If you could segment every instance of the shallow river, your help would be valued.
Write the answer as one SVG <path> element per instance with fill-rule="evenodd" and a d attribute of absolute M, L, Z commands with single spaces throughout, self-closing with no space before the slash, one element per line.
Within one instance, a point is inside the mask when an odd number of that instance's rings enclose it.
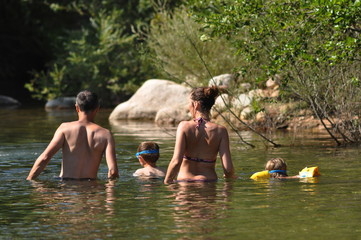
<path fill-rule="evenodd" d="M 158 165 L 166 168 L 173 152 L 175 128 L 157 126 L 151 122 L 108 122 L 109 110 L 104 110 L 99 113 L 96 121 L 105 127 L 111 129 L 115 137 L 117 158 L 120 171 L 120 179 L 116 181 L 108 181 L 106 163 L 102 162 L 98 175 L 99 180 L 91 182 L 61 181 L 56 179 L 60 170 L 61 154 L 57 153 L 37 181 L 26 181 L 25 179 L 35 159 L 45 149 L 55 130 L 61 122 L 75 120 L 76 116 L 73 111 L 47 112 L 42 109 L 24 109 L 0 110 L 0 239 L 210 239 L 361 239 L 361 177 L 360 148 L 335 148 L 326 135 L 307 132 L 282 132 L 269 136 L 283 147 L 272 148 L 258 137 L 248 132 L 242 132 L 243 138 L 257 146 L 251 150 L 240 142 L 236 135 L 231 135 L 231 151 L 238 179 L 234 181 L 225 181 L 221 179 L 215 183 L 196 183 L 165 185 L 159 180 L 142 181 L 131 176 L 139 166 L 134 154 L 140 141 L 155 140 L 161 146 L 161 156 Z M 296 175 L 304 166 L 319 166 L 322 177 L 307 179 L 277 180 L 257 182 L 248 179 L 252 173 L 263 169 L 265 162 L 271 157 L 282 157 L 287 161 L 289 175 Z M 218 162 L 217 173 L 222 177 L 222 169 Z"/>

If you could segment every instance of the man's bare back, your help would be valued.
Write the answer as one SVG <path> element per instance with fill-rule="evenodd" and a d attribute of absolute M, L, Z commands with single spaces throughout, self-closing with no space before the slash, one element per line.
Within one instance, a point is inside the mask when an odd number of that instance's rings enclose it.
<path fill-rule="evenodd" d="M 91 122 L 85 122 L 75 121 L 77 122 L 64 123 L 59 127 L 59 131 L 63 134 L 64 142 L 62 147 L 63 159 L 60 177 L 65 178 L 96 178 L 98 170 L 103 154 L 107 148 L 108 144 L 111 145 L 113 140 L 110 132 L 96 124 Z"/>
<path fill-rule="evenodd" d="M 81 179 L 96 179 L 100 163 L 104 153 L 108 167 L 108 178 L 114 178 L 118 177 L 118 170 L 116 160 L 114 140 L 110 131 L 94 123 L 94 119 L 99 107 L 85 111 L 82 110 L 77 103 L 76 108 L 79 120 L 66 123 L 62 123 L 56 131 L 53 138 L 48 146 L 35 162 L 27 178 L 29 180 L 35 179 L 44 169 L 54 154 L 61 149 L 63 157 L 62 165 L 60 175 L 61 178 Z M 88 94 L 92 94 L 87 91 L 83 91 Z"/>

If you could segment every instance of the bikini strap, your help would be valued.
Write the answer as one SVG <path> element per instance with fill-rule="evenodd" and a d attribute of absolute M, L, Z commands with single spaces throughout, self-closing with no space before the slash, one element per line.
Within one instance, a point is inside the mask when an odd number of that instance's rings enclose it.
<path fill-rule="evenodd" d="M 215 160 L 209 160 L 197 158 L 187 157 L 189 156 L 184 155 L 184 158 L 188 160 L 197 162 L 210 163 L 214 163 L 217 161 Z"/>
<path fill-rule="evenodd" d="M 201 117 L 200 117 L 193 120 L 197 123 L 196 127 L 198 130 L 199 126 L 204 122 L 204 123 L 208 122 Z"/>

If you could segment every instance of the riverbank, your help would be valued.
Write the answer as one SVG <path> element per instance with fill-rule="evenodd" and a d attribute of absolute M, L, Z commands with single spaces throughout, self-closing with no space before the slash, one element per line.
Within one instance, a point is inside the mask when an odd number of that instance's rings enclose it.
<path fill-rule="evenodd" d="M 228 124 L 230 123 L 239 130 L 249 130 L 249 126 L 259 131 L 293 130 L 292 131 L 298 130 L 325 131 L 325 130 L 319 119 L 315 117 L 312 111 L 306 108 L 305 103 L 301 102 L 292 102 L 288 103 L 269 103 L 262 106 L 262 110 L 257 112 L 251 112 L 247 115 L 243 115 L 244 111 L 240 112 L 230 109 L 231 110 L 215 111 L 213 109 L 212 115 L 215 122 L 222 124 Z"/>

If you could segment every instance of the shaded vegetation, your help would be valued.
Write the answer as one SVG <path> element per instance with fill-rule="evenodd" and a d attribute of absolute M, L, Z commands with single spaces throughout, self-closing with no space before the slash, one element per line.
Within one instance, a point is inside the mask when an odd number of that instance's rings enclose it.
<path fill-rule="evenodd" d="M 29 57 L 25 61 L 31 66 L 25 66 L 22 72 L 26 72 L 26 87 L 35 98 L 46 100 L 61 96 L 73 95 L 81 89 L 97 90 L 105 103 L 116 103 L 130 96 L 139 84 L 148 78 L 159 75 L 144 59 L 144 40 L 140 39 L 136 31 L 147 26 L 152 18 L 154 11 L 152 0 L 125 1 L 116 1 L 112 0 L 104 1 L 97 0 L 87 1 L 78 0 L 74 1 L 33 1 L 20 0 L 16 1 L 4 1 L 2 10 L 11 17 L 6 18 L 6 14 L 2 16 L 5 25 L 9 25 L 16 40 L 28 44 L 17 48 L 8 42 L 4 43 L 4 48 L 8 48 L 7 54 L 2 55 L 7 65 L 2 65 L 0 70 L 1 78 L 10 83 L 19 70 L 16 53 L 19 52 L 30 51 Z M 168 1 L 160 6 L 171 8 L 176 6 L 178 1 Z M 19 29 L 26 29 L 29 33 L 18 34 Z M 7 38 L 5 33 L 0 36 L 2 40 Z M 34 67 L 34 60 L 40 63 Z M 17 12 L 13 17 L 12 12 Z M 19 83 L 24 84 L 24 79 Z M 34 39 L 34 43 L 28 41 Z M 31 75 L 32 80 L 28 81 Z"/>

